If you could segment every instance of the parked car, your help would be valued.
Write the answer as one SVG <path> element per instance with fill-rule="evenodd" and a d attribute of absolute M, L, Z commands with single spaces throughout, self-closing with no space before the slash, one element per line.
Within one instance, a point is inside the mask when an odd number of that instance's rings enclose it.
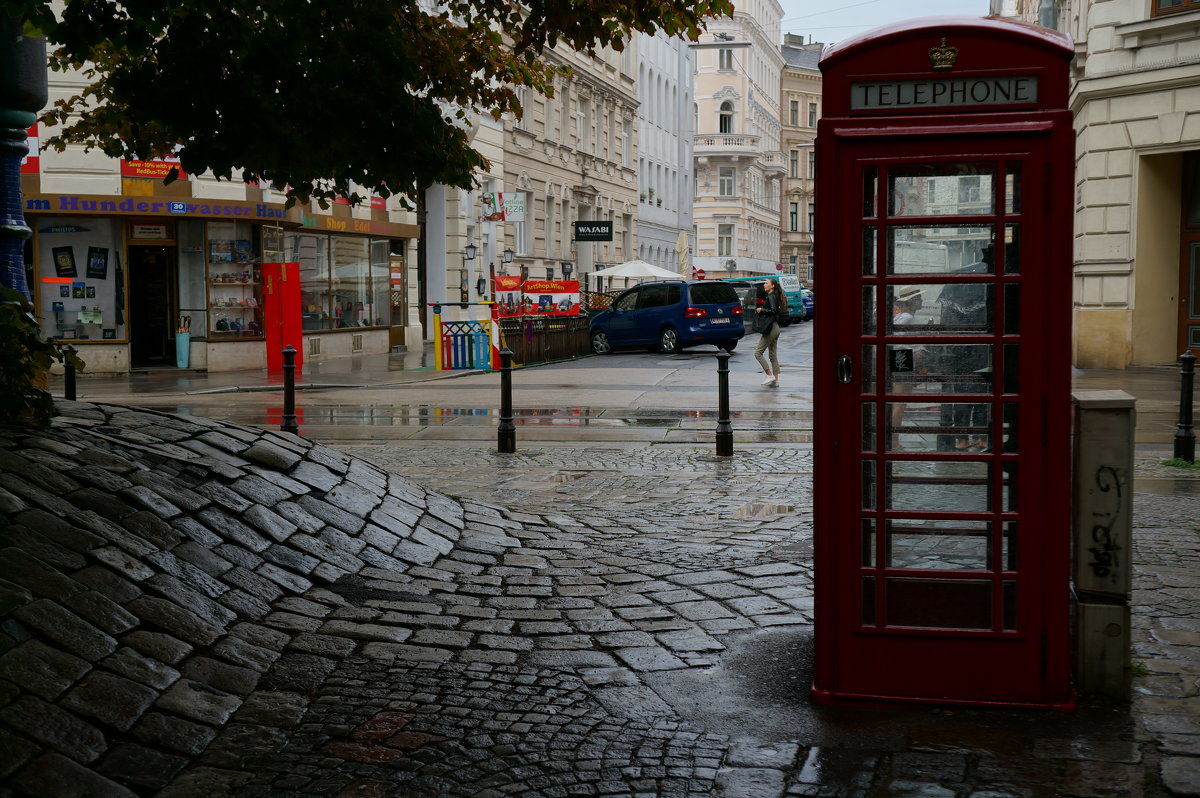
<path fill-rule="evenodd" d="M 793 321 L 804 321 L 807 317 L 803 300 L 801 283 L 796 275 L 788 274 L 764 274 L 757 276 L 733 278 L 729 278 L 725 281 L 737 286 L 742 285 L 755 285 L 755 291 L 744 291 L 740 294 L 744 297 L 751 296 L 762 297 L 761 284 L 765 279 L 774 279 L 778 280 L 788 302 L 790 318 L 782 322 L 782 327 Z"/>
<path fill-rule="evenodd" d="M 814 318 L 814 309 L 815 305 L 814 294 L 812 290 L 807 288 L 802 288 L 801 291 L 802 297 L 802 301 L 805 311 L 805 317 L 810 320 Z"/>
<path fill-rule="evenodd" d="M 606 354 L 619 347 L 644 346 L 667 353 L 677 352 L 686 347 L 702 344 L 712 344 L 731 352 L 744 335 L 743 308 L 732 285 L 718 281 L 662 281 L 638 285 L 619 295 L 609 308 L 598 313 L 591 318 L 590 337 L 592 349 L 596 354 Z"/>

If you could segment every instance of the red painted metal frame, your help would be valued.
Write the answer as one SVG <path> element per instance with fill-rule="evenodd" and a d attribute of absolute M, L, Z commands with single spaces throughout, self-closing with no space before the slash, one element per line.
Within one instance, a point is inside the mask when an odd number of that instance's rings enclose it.
<path fill-rule="evenodd" d="M 268 370 L 281 370 L 283 363 L 283 349 L 290 344 L 296 351 L 294 362 L 297 376 L 301 372 L 304 355 L 301 312 L 299 262 L 262 263 L 264 307 L 264 332 Z"/>
<path fill-rule="evenodd" d="M 1066 709 L 1073 705 L 1070 677 L 1070 370 L 1074 135 L 1067 105 L 1071 41 L 1055 32 L 995 19 L 945 18 L 900 23 L 826 49 L 820 65 L 824 73 L 823 115 L 818 132 L 818 269 L 837 309 L 816 332 L 815 671 L 812 698 L 821 703 L 888 704 L 902 702 Z M 991 336 L 937 337 L 937 343 L 991 343 L 1001 372 L 1003 344 L 1019 346 L 1019 392 L 1006 397 L 996 382 L 991 395 L 966 399 L 993 402 L 993 440 L 999 440 L 1003 402 L 1018 405 L 1018 451 L 966 457 L 958 454 L 863 452 L 861 402 L 876 401 L 880 420 L 888 398 L 881 373 L 870 391 L 862 388 L 861 345 L 873 343 L 882 354 L 887 307 L 878 301 L 876 333 L 864 334 L 861 316 L 862 287 L 908 284 L 913 277 L 886 274 L 885 180 L 880 179 L 876 276 L 862 274 L 862 167 L 924 163 L 1022 160 L 1024 201 L 1019 214 L 1004 214 L 1004 178 L 993 183 L 996 201 L 992 216 L 904 217 L 896 224 L 936 226 L 1021 224 L 1021 274 L 993 276 L 998 312 L 1003 310 L 1002 284 L 1017 283 L 1021 299 L 1018 331 L 1005 334 L 997 311 Z M 1014 464 L 1021 503 L 1014 512 L 995 511 L 994 520 L 1018 522 L 1019 570 L 970 573 L 993 584 L 993 618 L 1000 617 L 996 583 L 1003 579 L 1018 581 L 1017 629 L 968 630 L 888 627 L 863 623 L 860 579 L 864 572 L 893 575 L 893 569 L 864 569 L 860 547 L 862 518 L 903 518 L 905 513 L 859 510 L 863 460 L 874 460 L 879 482 L 887 462 L 902 459 L 985 461 L 997 484 L 1005 463 Z M 1008 106 L 932 108 L 913 112 L 850 108 L 850 87 L 853 82 L 1015 75 L 1038 75 L 1039 102 Z M 929 51 L 944 39 L 959 50 L 953 71 L 932 71 Z M 854 364 L 850 384 L 837 382 L 838 359 L 847 355 Z M 935 509 L 909 516 L 954 518 Z M 904 571 L 904 575 L 933 577 L 938 572 Z M 938 277 L 938 283 L 973 278 Z"/>

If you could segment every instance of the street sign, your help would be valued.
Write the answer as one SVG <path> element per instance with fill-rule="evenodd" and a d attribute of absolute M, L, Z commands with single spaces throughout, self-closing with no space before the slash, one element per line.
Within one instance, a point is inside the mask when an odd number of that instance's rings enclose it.
<path fill-rule="evenodd" d="M 701 280 L 705 279 L 705 271 L 702 269 L 697 269 L 695 272 L 696 279 Z"/>

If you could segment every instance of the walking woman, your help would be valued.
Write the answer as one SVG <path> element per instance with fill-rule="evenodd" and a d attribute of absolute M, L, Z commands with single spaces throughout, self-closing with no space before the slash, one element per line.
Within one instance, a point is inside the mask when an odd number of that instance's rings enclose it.
<path fill-rule="evenodd" d="M 779 363 L 777 353 L 777 342 L 780 331 L 779 319 L 786 318 L 789 311 L 785 296 L 778 281 L 769 277 L 762 284 L 765 295 L 761 305 L 756 306 L 753 329 L 761 334 L 760 339 L 754 354 L 758 362 L 767 376 L 762 385 L 778 386 L 779 378 Z"/>

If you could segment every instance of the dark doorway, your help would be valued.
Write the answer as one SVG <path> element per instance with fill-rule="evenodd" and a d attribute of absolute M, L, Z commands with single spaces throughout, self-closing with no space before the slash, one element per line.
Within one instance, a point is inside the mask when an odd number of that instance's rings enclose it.
<path fill-rule="evenodd" d="M 153 246 L 134 246 L 129 248 L 130 273 L 129 279 L 130 353 L 132 367 L 175 367 L 175 356 L 172 342 L 175 301 L 175 265 L 173 248 Z"/>

